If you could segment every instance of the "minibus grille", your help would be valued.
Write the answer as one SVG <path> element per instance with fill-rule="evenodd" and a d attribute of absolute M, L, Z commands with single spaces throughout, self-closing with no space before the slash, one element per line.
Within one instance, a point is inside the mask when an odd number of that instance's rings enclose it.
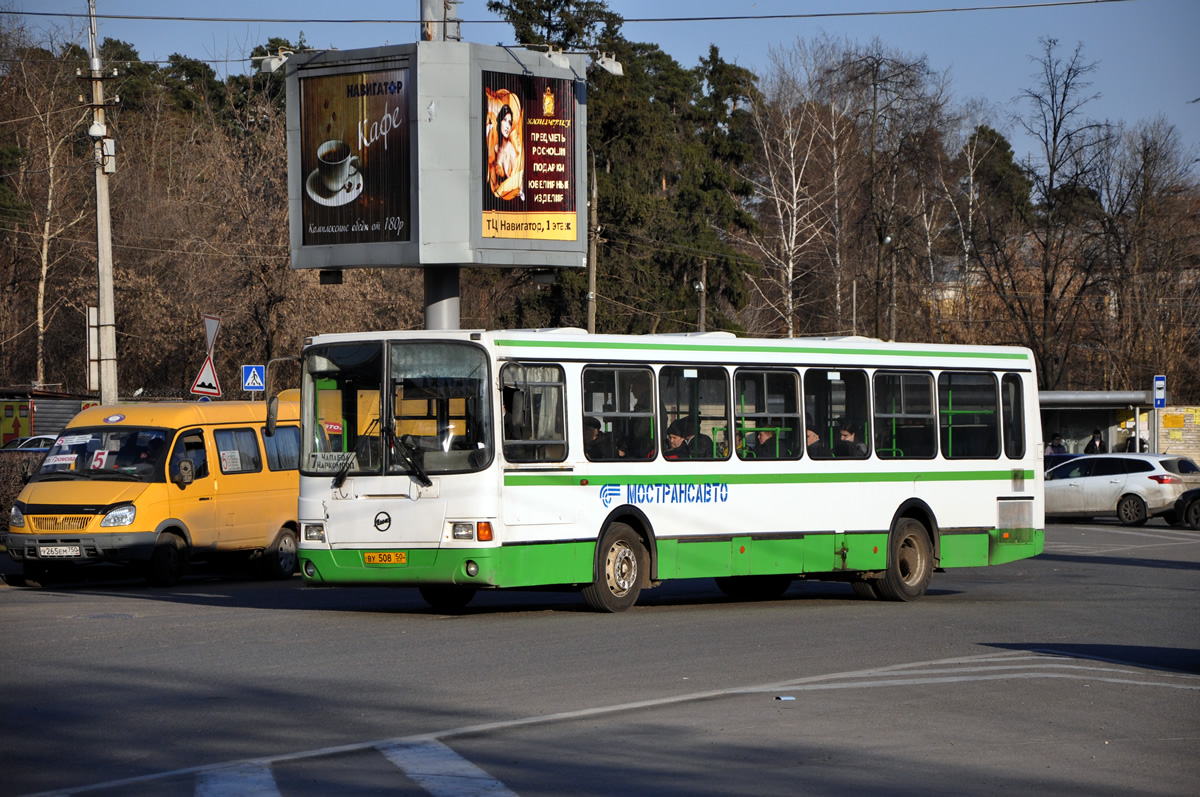
<path fill-rule="evenodd" d="M 83 516 L 32 516 L 30 519 L 33 527 L 36 531 L 43 532 L 80 531 L 87 527 L 93 516 L 85 515 Z"/>

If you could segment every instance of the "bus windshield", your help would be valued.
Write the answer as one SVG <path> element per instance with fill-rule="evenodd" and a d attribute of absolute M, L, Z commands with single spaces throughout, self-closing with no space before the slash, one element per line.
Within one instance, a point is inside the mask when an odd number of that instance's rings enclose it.
<path fill-rule="evenodd" d="M 326 474 L 342 478 L 351 475 L 410 474 L 422 482 L 431 474 L 479 470 L 490 464 L 494 450 L 487 356 L 482 349 L 469 343 L 411 341 L 396 342 L 348 342 L 310 347 L 303 355 L 302 470 L 309 474 Z"/>
<path fill-rule="evenodd" d="M 34 479 L 118 479 L 143 482 L 165 481 L 163 464 L 165 460 L 167 446 L 173 434 L 169 429 L 119 426 L 105 427 L 69 428 L 62 433 L 45 457 Z"/>

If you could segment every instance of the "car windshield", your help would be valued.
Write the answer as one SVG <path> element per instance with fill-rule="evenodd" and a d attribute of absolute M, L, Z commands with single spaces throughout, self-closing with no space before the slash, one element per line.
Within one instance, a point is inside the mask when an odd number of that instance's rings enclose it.
<path fill-rule="evenodd" d="M 65 429 L 43 460 L 34 480 L 78 479 L 118 479 L 145 482 L 164 481 L 164 466 L 170 431 L 156 428 L 122 427 L 92 427 Z"/>

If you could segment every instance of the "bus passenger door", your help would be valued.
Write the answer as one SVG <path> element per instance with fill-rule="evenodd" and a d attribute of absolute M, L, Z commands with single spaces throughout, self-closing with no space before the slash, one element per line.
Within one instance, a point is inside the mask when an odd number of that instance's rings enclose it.
<path fill-rule="evenodd" d="M 193 548 L 198 550 L 215 549 L 218 536 L 217 527 L 217 498 L 216 481 L 211 471 L 204 432 L 200 428 L 183 431 L 177 438 L 168 462 L 168 476 L 171 514 L 185 524 L 190 535 Z M 192 462 L 194 477 L 190 484 L 182 484 L 180 477 L 180 463 L 185 460 Z"/>

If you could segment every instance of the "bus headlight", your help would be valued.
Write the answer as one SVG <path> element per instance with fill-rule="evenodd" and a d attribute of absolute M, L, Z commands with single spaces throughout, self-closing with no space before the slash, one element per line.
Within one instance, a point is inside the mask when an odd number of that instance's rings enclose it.
<path fill-rule="evenodd" d="M 322 523 L 306 523 L 302 525 L 303 540 L 307 541 L 324 542 L 326 541 L 325 529 Z"/>
<path fill-rule="evenodd" d="M 10 527 L 23 528 L 25 525 L 23 514 L 15 505 L 11 510 L 9 524 Z"/>
<path fill-rule="evenodd" d="M 102 527 L 115 527 L 131 525 L 134 521 L 136 514 L 136 508 L 131 504 L 117 507 L 108 512 L 99 525 Z"/>
<path fill-rule="evenodd" d="M 474 524 L 469 522 L 454 522 L 452 525 L 452 537 L 456 540 L 470 540 L 474 539 L 475 533 Z"/>

